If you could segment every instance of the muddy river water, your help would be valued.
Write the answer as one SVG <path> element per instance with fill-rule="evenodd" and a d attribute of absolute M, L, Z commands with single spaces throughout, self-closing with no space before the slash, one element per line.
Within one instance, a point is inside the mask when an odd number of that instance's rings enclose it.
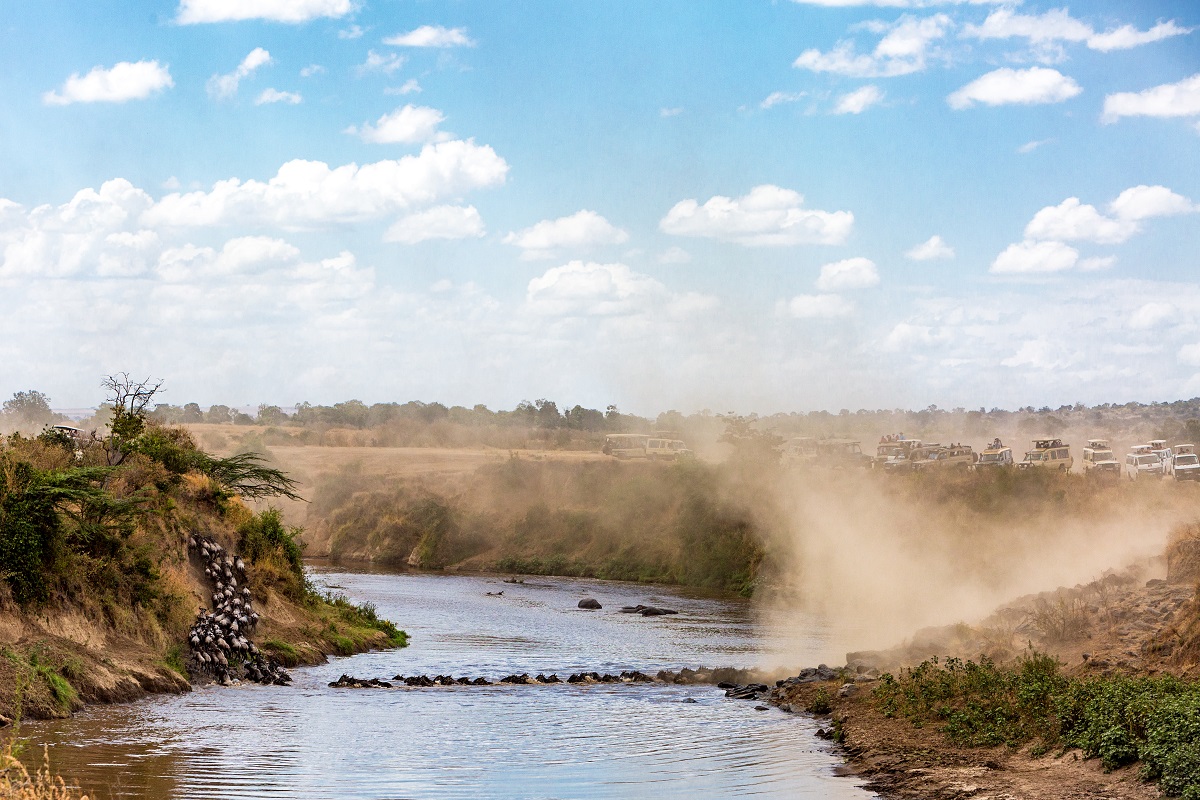
<path fill-rule="evenodd" d="M 716 687 L 624 684 L 460 687 L 420 689 L 331 689 L 327 684 L 345 672 L 358 677 L 451 673 L 495 680 L 512 673 L 644 670 L 779 664 L 785 640 L 796 666 L 808 665 L 796 650 L 796 628 L 816 653 L 825 632 L 813 619 L 795 618 L 786 632 L 755 622 L 747 602 L 697 597 L 658 587 L 564 579 L 530 579 L 526 585 L 505 584 L 495 578 L 317 570 L 316 581 L 371 603 L 411 634 L 406 649 L 334 659 L 325 665 L 294 670 L 291 687 L 217 687 L 120 706 L 91 708 L 67 721 L 27 724 L 23 730 L 34 746 L 49 744 L 53 767 L 100 798 L 373 798 L 805 798 L 849 800 L 874 796 L 834 772 L 840 761 L 815 734 L 818 725 L 802 716 L 755 710 L 756 703 L 726 699 Z M 676 608 L 680 615 L 652 618 L 618 613 L 619 606 L 638 603 Z M 596 597 L 605 609 L 585 612 L 575 607 L 582 597 Z"/>

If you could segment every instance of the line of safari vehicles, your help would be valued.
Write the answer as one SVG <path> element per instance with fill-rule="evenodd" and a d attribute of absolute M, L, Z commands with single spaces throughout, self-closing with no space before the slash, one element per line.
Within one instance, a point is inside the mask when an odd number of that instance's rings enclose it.
<path fill-rule="evenodd" d="M 1056 436 L 1033 439 L 1022 460 L 1016 460 L 1012 449 L 997 438 L 979 451 L 964 443 L 945 444 L 926 442 L 896 434 L 881 437 L 873 457 L 863 452 L 859 441 L 848 439 L 823 439 L 800 437 L 789 440 L 784 447 L 784 463 L 794 466 L 810 466 L 836 469 L 869 468 L 892 473 L 947 469 L 975 470 L 1001 468 L 1071 470 L 1075 464 L 1069 445 Z M 1146 444 L 1133 446 L 1123 465 L 1115 456 L 1107 439 L 1089 439 L 1082 453 L 1082 469 L 1085 474 L 1101 477 L 1119 478 L 1123 474 L 1132 479 L 1152 477 L 1200 481 L 1200 461 L 1194 444 L 1181 444 L 1170 447 L 1165 440 L 1153 440 Z"/>
<path fill-rule="evenodd" d="M 997 438 L 979 451 L 964 443 L 939 444 L 894 434 L 881 437 L 874 456 L 864 453 L 857 439 L 798 437 L 786 441 L 783 450 L 784 465 L 836 469 L 869 468 L 891 473 L 947 469 L 977 470 L 994 468 L 1047 469 L 1069 472 L 1075 464 L 1069 445 L 1056 436 L 1035 438 L 1021 460 L 1016 461 L 1012 449 Z M 1200 481 L 1200 458 L 1193 443 L 1168 446 L 1166 440 L 1153 440 L 1145 444 L 1134 445 L 1122 464 L 1116 457 L 1107 439 L 1092 438 L 1082 452 L 1082 470 L 1089 476 L 1118 478 L 1123 474 L 1131 479 L 1172 478 L 1177 481 Z M 669 431 L 652 434 L 608 434 L 602 452 L 618 459 L 675 460 L 693 457 L 693 452 Z"/>

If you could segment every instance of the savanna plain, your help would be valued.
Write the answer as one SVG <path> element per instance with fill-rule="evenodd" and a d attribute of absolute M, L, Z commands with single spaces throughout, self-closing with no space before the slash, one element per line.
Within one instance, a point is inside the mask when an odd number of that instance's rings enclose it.
<path fill-rule="evenodd" d="M 1200 797 L 1200 483 L 1161 471 L 1130 476 L 1125 455 L 1154 440 L 1174 448 L 1200 440 L 1200 402 L 999 410 L 937 409 L 758 415 L 665 412 L 655 418 L 530 401 L 508 412 L 422 403 L 206 409 L 160 403 L 156 384 L 107 378 L 107 400 L 91 418 L 66 420 L 37 392 L 21 392 L 5 403 L 0 461 L 0 713 L 8 730 L 2 791 L 12 797 L 119 796 L 71 771 L 86 760 L 64 758 L 44 728 L 188 696 L 254 691 L 399 698 L 438 697 L 451 704 L 563 687 L 623 687 L 725 709 L 730 736 L 750 708 L 832 758 L 821 770 L 865 797 L 1093 798 Z M 528 649 L 503 662 L 472 661 L 470 641 L 442 675 L 423 661 L 422 640 L 444 639 L 412 601 L 385 608 L 355 592 L 354 574 L 421 587 L 455 585 L 504 614 L 541 586 L 559 624 L 576 627 L 632 621 L 683 636 L 710 630 L 706 608 L 732 609 L 743 628 L 770 632 L 770 646 L 671 652 L 630 655 L 616 643 L 598 648 L 595 667 Z M 1072 451 L 1070 464 L 987 467 L 977 454 L 1000 439 L 1020 459 L 1040 439 Z M 973 450 L 965 460 L 897 470 L 881 445 L 917 441 L 940 452 Z M 1084 444 L 1105 439 L 1118 468 L 1100 471 L 1083 462 Z M 674 453 L 648 453 L 649 441 L 680 442 Z M 644 451 L 614 455 L 614 444 L 632 441 Z M 487 663 L 513 665 L 509 674 L 485 673 Z"/>

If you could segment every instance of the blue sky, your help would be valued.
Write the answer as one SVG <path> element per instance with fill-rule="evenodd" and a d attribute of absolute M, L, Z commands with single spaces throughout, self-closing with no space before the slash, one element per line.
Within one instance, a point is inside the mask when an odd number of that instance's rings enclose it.
<path fill-rule="evenodd" d="M 938 406 L 1017 407 L 1200 396 L 1200 13 L 1191 2 L 1047 3 L 821 0 L 728 3 L 626 2 L 495 3 L 380 0 L 175 0 L 13 6 L 0 23 L 0 320 L 0 393 L 38 387 L 59 406 L 94 405 L 101 376 L 118 370 L 166 379 L 167 401 L 238 404 L 422 399 L 503 407 L 538 397 L 651 413 L 668 408 L 755 411 Z"/>

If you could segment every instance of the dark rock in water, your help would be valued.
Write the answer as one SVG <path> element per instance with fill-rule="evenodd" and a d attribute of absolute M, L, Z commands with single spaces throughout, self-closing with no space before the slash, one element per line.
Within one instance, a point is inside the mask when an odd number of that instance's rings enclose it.
<path fill-rule="evenodd" d="M 625 606 L 620 609 L 620 613 L 640 613 L 647 606 L 640 605 L 635 606 Z"/>
<path fill-rule="evenodd" d="M 736 684 L 731 683 L 726 681 L 722 681 L 717 683 L 717 688 L 726 690 L 736 688 Z"/>
<path fill-rule="evenodd" d="M 694 698 L 690 698 L 690 697 L 682 700 L 681 702 L 684 703 L 694 704 L 699 702 Z"/>
<path fill-rule="evenodd" d="M 578 608 L 583 609 L 597 610 L 602 609 L 602 605 L 598 601 L 593 598 L 586 598 L 578 601 Z"/>
<path fill-rule="evenodd" d="M 754 710 L 759 711 L 767 711 L 768 707 L 764 705 L 759 705 L 754 707 Z"/>
<path fill-rule="evenodd" d="M 671 615 L 678 614 L 678 612 L 674 610 L 652 607 L 644 607 L 638 612 L 643 616 L 652 616 Z"/>
<path fill-rule="evenodd" d="M 823 728 L 819 728 L 814 734 L 819 738 L 829 740 L 833 740 L 833 731 Z"/>

